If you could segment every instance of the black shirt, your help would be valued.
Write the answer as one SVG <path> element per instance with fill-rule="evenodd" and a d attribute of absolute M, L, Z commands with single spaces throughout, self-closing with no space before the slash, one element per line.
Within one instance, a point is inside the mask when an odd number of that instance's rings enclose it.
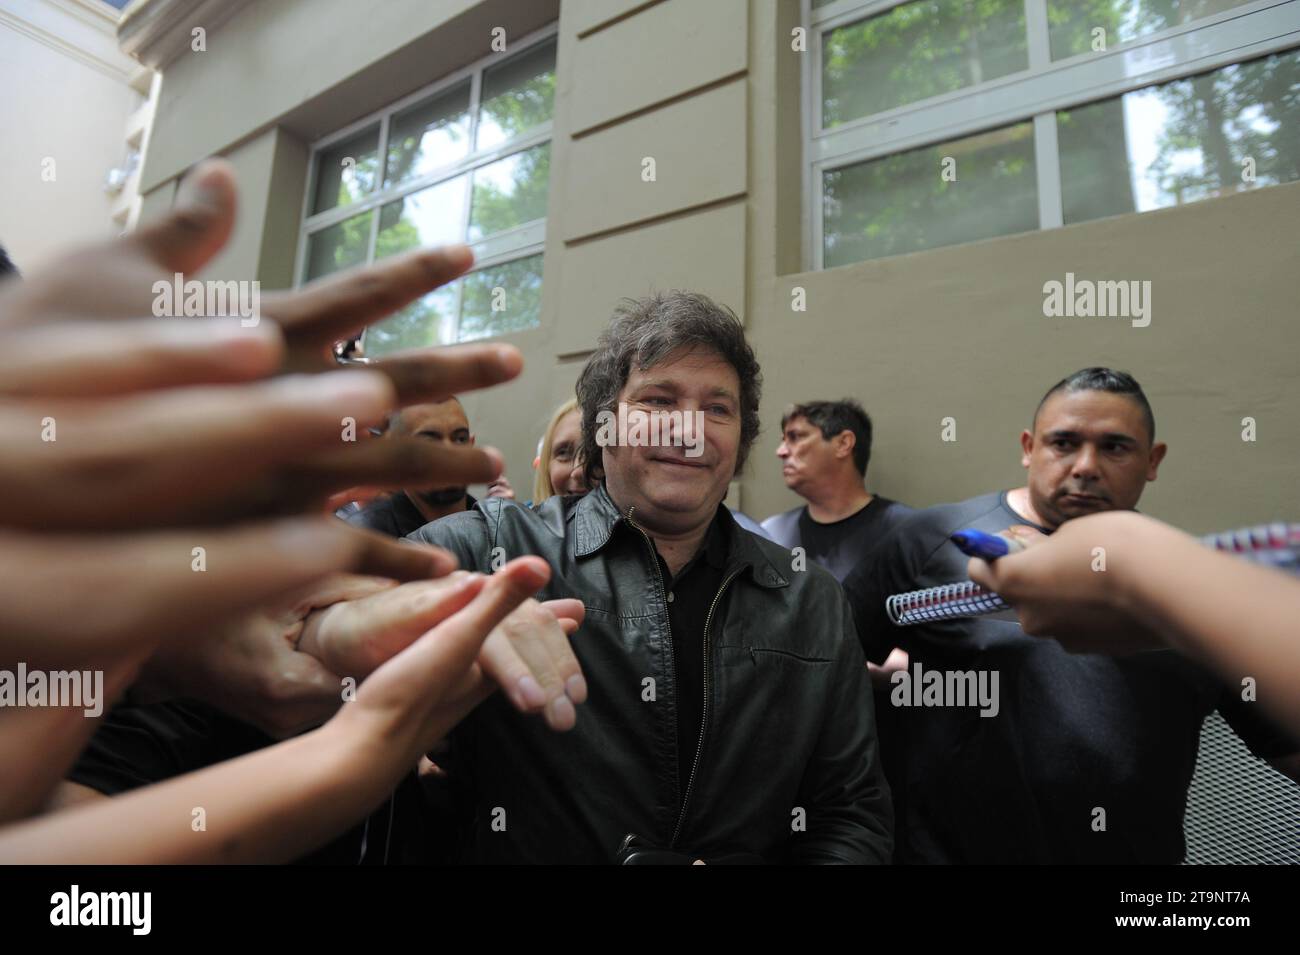
<path fill-rule="evenodd" d="M 901 763 L 889 772 L 895 795 L 898 860 L 926 863 L 1181 863 L 1184 855 L 1183 815 L 1203 718 L 1217 707 L 1257 755 L 1273 757 L 1296 751 L 1295 741 L 1255 719 L 1242 719 L 1251 706 L 1195 664 L 1172 651 L 1160 650 L 1119 657 L 1066 653 L 1056 641 L 1026 636 L 1016 623 L 983 617 L 895 628 L 887 619 L 883 602 L 892 593 L 966 580 L 967 559 L 947 536 L 966 527 L 992 532 L 1027 522 L 1009 507 L 1005 493 L 992 493 L 963 502 L 922 510 L 905 520 L 844 583 L 868 658 L 880 662 L 895 644 L 910 652 L 910 670 L 997 672 L 999 679 L 997 716 L 981 716 L 979 707 L 893 706 Z"/>
<path fill-rule="evenodd" d="M 869 554 L 885 535 L 903 519 L 914 512 L 912 508 L 876 494 L 865 506 L 855 513 L 839 521 L 824 523 L 813 520 L 806 505 L 769 518 L 761 526 L 774 541 L 788 548 L 803 547 L 807 557 L 826 569 L 840 582 Z"/>
<path fill-rule="evenodd" d="M 715 516 L 696 555 L 673 578 L 664 558 L 656 552 L 662 580 L 667 593 L 669 620 L 673 648 L 677 715 L 678 766 L 682 799 L 684 799 L 698 748 L 703 717 L 704 631 L 710 608 L 723 583 L 728 547 L 727 529 L 720 517 Z M 714 617 L 723 612 L 715 608 Z"/>

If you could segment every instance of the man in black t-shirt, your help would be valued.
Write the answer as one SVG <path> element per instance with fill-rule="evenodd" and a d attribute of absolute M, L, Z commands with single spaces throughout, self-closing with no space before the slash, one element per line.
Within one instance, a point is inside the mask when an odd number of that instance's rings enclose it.
<path fill-rule="evenodd" d="M 796 552 L 792 565 L 809 559 L 831 572 L 840 583 L 904 517 L 914 512 L 912 508 L 866 490 L 865 482 L 872 446 L 872 421 L 858 402 L 846 399 L 839 401 L 811 401 L 790 406 L 782 417 L 782 439 L 776 451 L 786 485 L 809 503 L 766 519 L 761 527 L 776 542 Z M 894 648 L 883 661 L 869 662 L 882 767 L 888 779 L 900 761 L 895 715 L 888 704 L 889 675 L 908 664 L 904 650 Z"/>
<path fill-rule="evenodd" d="M 788 548 L 802 547 L 804 555 L 832 573 L 841 582 L 887 532 L 912 510 L 904 505 L 867 491 L 864 484 L 871 453 L 872 422 L 858 402 L 846 399 L 839 401 L 812 401 L 791 406 L 782 417 L 782 439 L 775 454 L 782 460 L 782 473 L 787 486 L 807 501 L 806 505 L 768 518 L 761 526 L 774 541 Z"/>
<path fill-rule="evenodd" d="M 917 512 L 905 520 L 844 583 L 867 656 L 878 661 L 898 643 L 910 654 L 910 669 L 896 674 L 890 696 L 902 762 L 889 768 L 896 804 L 896 859 L 907 863 L 1180 863 L 1184 855 L 1183 814 L 1204 716 L 1217 707 L 1256 755 L 1273 760 L 1298 752 L 1297 742 L 1268 724 L 1233 689 L 1170 650 L 1119 657 L 1068 654 L 1053 640 L 1026 636 L 1016 623 L 982 617 L 894 628 L 884 610 L 889 594 L 965 580 L 967 558 L 948 538 L 963 527 L 995 532 L 1023 523 L 1048 533 L 1069 519 L 1100 511 L 1135 508 L 1146 482 L 1154 479 L 1167 447 L 1154 441 L 1154 417 L 1138 383 L 1126 374 L 1093 367 L 1056 384 L 1039 405 L 1032 428 L 1021 435 L 1028 486 Z M 993 689 L 993 699 L 960 699 L 958 674 L 972 674 L 963 685 Z"/>

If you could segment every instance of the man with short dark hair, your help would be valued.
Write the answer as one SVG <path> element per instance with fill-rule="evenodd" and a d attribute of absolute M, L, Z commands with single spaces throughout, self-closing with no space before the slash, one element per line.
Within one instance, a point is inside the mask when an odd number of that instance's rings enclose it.
<path fill-rule="evenodd" d="M 948 537 L 967 527 L 991 533 L 1025 523 L 1049 534 L 1067 521 L 1096 512 L 1135 509 L 1146 483 L 1154 480 L 1168 448 L 1155 440 L 1154 420 L 1147 397 L 1130 374 L 1087 367 L 1050 388 L 1021 438 L 1027 486 L 918 511 L 900 524 L 844 583 L 868 658 L 879 659 L 897 644 L 910 653 L 911 669 L 895 674 L 891 696 L 902 762 L 889 770 L 897 807 L 897 858 L 904 863 L 1180 863 L 1184 856 L 1183 811 L 1197 756 L 1201 722 L 1216 706 L 1257 755 L 1276 759 L 1297 751 L 1295 742 L 1261 721 L 1239 693 L 1171 650 L 1116 657 L 1068 654 L 1055 640 L 1026 636 L 1015 622 L 980 616 L 895 628 L 884 610 L 890 594 L 966 580 L 967 558 Z M 1094 554 L 1097 572 L 1105 572 L 1105 555 Z"/>
<path fill-rule="evenodd" d="M 782 417 L 782 438 L 776 450 L 786 485 L 806 500 L 808 504 L 766 519 L 761 526 L 774 541 L 788 548 L 802 547 L 807 557 L 829 570 L 840 582 L 861 562 L 878 541 L 912 509 L 893 500 L 869 493 L 864 484 L 871 455 L 872 425 L 870 418 L 858 402 L 845 398 L 840 401 L 810 401 L 791 406 Z"/>
<path fill-rule="evenodd" d="M 383 495 L 363 506 L 347 505 L 336 514 L 350 523 L 396 537 L 405 537 L 431 521 L 473 508 L 476 501 L 464 485 L 429 488 L 410 488 Z M 440 402 L 411 406 L 394 414 L 380 439 L 416 437 L 449 446 L 473 446 L 475 442 L 463 405 L 455 396 Z M 514 497 L 508 481 L 503 473 L 489 488 L 488 496 Z"/>
<path fill-rule="evenodd" d="M 892 822 L 888 791 L 879 768 L 869 687 L 847 602 L 831 576 L 816 565 L 792 573 L 788 550 L 739 529 L 722 501 L 757 435 L 761 373 L 736 315 L 700 295 L 672 292 L 621 305 L 580 375 L 576 390 L 582 412 L 583 457 L 604 480 L 585 497 L 551 497 L 534 510 L 503 501 L 482 501 L 471 511 L 428 525 L 412 537 L 450 549 L 466 569 L 487 571 L 503 556 L 538 553 L 554 568 L 543 597 L 579 597 L 587 618 L 571 644 L 591 689 L 571 732 L 559 738 L 489 700 L 452 734 L 453 779 L 464 781 L 474 813 L 467 859 L 480 862 L 612 862 L 638 857 L 682 861 L 884 862 L 889 859 Z"/>

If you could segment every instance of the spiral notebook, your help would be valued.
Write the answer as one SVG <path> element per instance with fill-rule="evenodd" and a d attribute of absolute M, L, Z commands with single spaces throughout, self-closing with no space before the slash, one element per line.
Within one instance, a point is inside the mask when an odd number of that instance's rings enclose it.
<path fill-rule="evenodd" d="M 963 581 L 893 595 L 886 599 L 886 610 L 891 621 L 898 626 L 907 626 L 930 621 L 979 616 L 991 616 L 997 619 L 1016 620 L 1015 612 L 999 595 L 971 581 Z M 1300 574 L 1300 523 L 1272 523 L 1201 537 L 1202 543 L 1223 552 L 1234 553 L 1258 563 Z"/>

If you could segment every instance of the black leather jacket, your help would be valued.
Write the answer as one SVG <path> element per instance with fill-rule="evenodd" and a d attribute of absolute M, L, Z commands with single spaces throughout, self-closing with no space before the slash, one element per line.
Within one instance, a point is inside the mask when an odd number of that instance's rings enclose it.
<path fill-rule="evenodd" d="M 705 640 L 704 730 L 691 779 L 679 779 L 672 649 L 664 584 L 650 537 L 618 511 L 602 486 L 584 497 L 552 497 L 535 510 L 501 498 L 479 501 L 475 509 L 427 525 L 409 537 L 451 549 L 464 568 L 487 572 L 504 561 L 532 553 L 548 560 L 554 576 L 539 598 L 580 597 L 586 608 L 585 623 L 571 640 L 590 688 L 571 733 L 552 733 L 539 718 L 518 715 L 498 693 L 482 705 L 453 732 L 454 772 L 466 786 L 474 809 L 468 862 L 612 862 L 626 834 L 705 858 L 753 852 L 768 861 L 886 863 L 891 857 L 893 825 L 889 793 L 878 760 L 872 693 L 848 603 L 834 578 L 814 564 L 792 571 L 791 552 L 738 528 L 724 506 L 718 509 L 730 542 L 724 582 L 711 607 Z"/>

